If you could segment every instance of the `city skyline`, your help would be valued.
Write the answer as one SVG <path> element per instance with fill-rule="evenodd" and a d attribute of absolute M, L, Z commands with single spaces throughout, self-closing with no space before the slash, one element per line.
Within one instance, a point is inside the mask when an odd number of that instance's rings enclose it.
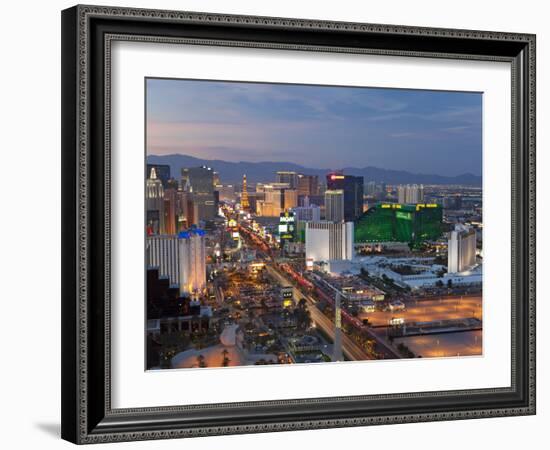
<path fill-rule="evenodd" d="M 483 190 L 480 176 L 449 176 L 449 167 L 463 174 L 465 164 L 481 173 L 481 146 L 467 144 L 481 129 L 481 94 L 332 87 L 162 80 L 149 80 L 147 169 L 145 177 L 145 238 L 147 370 L 264 365 L 283 365 L 376 360 L 475 356 L 483 355 Z M 395 146 L 385 145 L 383 159 L 375 162 L 376 151 L 359 144 L 362 140 L 375 148 L 376 133 Z M 178 146 L 178 157 L 155 155 L 153 148 L 161 143 Z M 402 155 L 396 141 L 408 152 Z M 391 171 L 375 168 L 391 165 Z M 268 159 L 276 163 L 254 162 Z"/>
<path fill-rule="evenodd" d="M 147 155 L 185 154 L 199 158 L 257 162 L 287 162 L 329 170 L 344 167 L 373 167 L 454 176 L 469 173 L 481 176 L 482 166 L 482 94 L 478 93 L 355 87 L 347 87 L 162 79 L 147 79 Z"/>

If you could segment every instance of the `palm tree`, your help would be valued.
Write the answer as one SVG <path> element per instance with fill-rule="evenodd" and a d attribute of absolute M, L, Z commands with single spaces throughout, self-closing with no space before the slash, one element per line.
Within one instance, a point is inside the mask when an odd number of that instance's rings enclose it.
<path fill-rule="evenodd" d="M 224 348 L 222 352 L 223 359 L 222 361 L 222 365 L 223 367 L 227 367 L 228 366 L 230 361 L 231 361 L 228 357 L 229 352 L 228 351 L 228 350 Z"/>
<path fill-rule="evenodd" d="M 204 368 L 205 366 L 206 368 L 205 357 L 201 354 L 200 353 L 197 357 L 197 361 L 198 367 Z"/>

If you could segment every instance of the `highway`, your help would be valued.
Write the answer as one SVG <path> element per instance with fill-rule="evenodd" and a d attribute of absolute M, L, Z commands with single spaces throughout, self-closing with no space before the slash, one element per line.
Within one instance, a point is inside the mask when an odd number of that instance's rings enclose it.
<path fill-rule="evenodd" d="M 302 298 L 306 300 L 311 317 L 313 322 L 334 342 L 335 326 L 331 320 L 321 311 L 316 306 L 317 300 L 310 295 L 303 292 L 297 288 L 293 287 L 293 293 L 295 302 Z M 377 359 L 367 353 L 342 331 L 342 349 L 345 356 L 351 360 L 362 360 Z M 284 286 L 294 286 L 290 280 L 273 265 L 273 257 L 265 252 L 263 248 L 256 248 L 266 263 L 266 267 L 268 271 L 274 279 Z M 384 359 L 402 358 L 392 347 L 372 331 L 366 327 L 361 326 L 361 329 L 367 333 L 370 338 L 376 341 L 377 345 L 377 350 L 380 351 Z M 263 242 L 250 230 L 241 226 L 240 228 L 241 236 L 251 245 L 257 247 L 261 244 L 267 247 L 267 243 Z"/>

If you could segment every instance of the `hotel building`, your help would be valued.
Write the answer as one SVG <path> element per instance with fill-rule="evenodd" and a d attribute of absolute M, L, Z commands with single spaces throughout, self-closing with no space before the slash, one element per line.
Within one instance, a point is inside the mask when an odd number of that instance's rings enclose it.
<path fill-rule="evenodd" d="M 460 273 L 471 269 L 476 263 L 476 233 L 474 229 L 461 224 L 455 226 L 455 229 L 449 233 L 448 244 L 448 274 Z"/>
<path fill-rule="evenodd" d="M 324 221 L 318 222 L 307 222 L 305 230 L 306 263 L 322 261 L 337 260 L 352 260 L 354 255 L 354 226 L 353 222 L 342 222 L 336 223 Z"/>

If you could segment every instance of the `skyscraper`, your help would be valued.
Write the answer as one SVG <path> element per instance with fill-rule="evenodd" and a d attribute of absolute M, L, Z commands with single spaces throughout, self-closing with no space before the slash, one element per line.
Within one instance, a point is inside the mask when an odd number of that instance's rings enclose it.
<path fill-rule="evenodd" d="M 298 195 L 301 196 L 314 196 L 319 195 L 319 181 L 317 175 L 312 175 L 298 174 L 297 179 L 298 185 L 297 183 Z"/>
<path fill-rule="evenodd" d="M 413 204 L 422 203 L 424 198 L 424 189 L 423 185 L 418 185 L 414 184 L 410 185 L 409 184 L 405 185 L 399 185 L 397 189 L 398 199 L 398 203 L 403 204 Z"/>
<path fill-rule="evenodd" d="M 256 215 L 263 216 L 277 217 L 283 212 L 297 206 L 298 202 L 297 189 L 290 189 L 288 183 L 280 183 L 262 184 L 258 183 L 256 186 L 256 194 L 261 196 L 261 201 L 259 198 L 256 202 Z"/>
<path fill-rule="evenodd" d="M 147 267 L 158 267 L 160 276 L 169 278 L 170 285 L 179 285 L 180 294 L 194 293 L 203 289 L 206 284 L 206 255 L 204 231 L 197 228 L 192 228 L 177 235 L 168 235 L 148 236 L 146 244 Z"/>
<path fill-rule="evenodd" d="M 311 221 L 315 222 L 319 222 L 321 219 L 321 210 L 319 206 L 315 205 L 310 205 L 306 206 L 297 207 L 293 209 L 296 221 L 296 231 L 295 235 L 298 242 L 305 243 L 305 231 L 306 223 Z"/>
<path fill-rule="evenodd" d="M 395 242 L 421 243 L 427 241 L 439 239 L 442 232 L 442 208 L 436 204 L 418 204 L 414 205 L 390 203 L 380 203 L 368 209 L 362 217 L 355 222 L 355 242 L 360 243 Z"/>
<path fill-rule="evenodd" d="M 217 207 L 214 192 L 214 172 L 210 167 L 202 166 L 201 167 L 187 168 L 182 168 L 182 182 L 189 185 L 193 195 L 193 200 L 199 216 L 194 219 L 197 221 L 201 220 L 205 221 L 214 219 L 217 214 Z"/>
<path fill-rule="evenodd" d="M 366 183 L 366 191 L 367 195 L 373 195 L 377 192 L 377 188 L 376 183 L 375 181 L 370 181 Z"/>
<path fill-rule="evenodd" d="M 165 228 L 164 232 L 167 234 L 176 234 L 177 224 L 177 190 L 171 187 L 164 189 L 164 224 Z"/>
<path fill-rule="evenodd" d="M 155 169 L 156 177 L 162 182 L 163 188 L 167 188 L 171 177 L 170 165 L 160 164 L 147 164 L 147 178 L 151 178 L 151 173 L 153 169 Z"/>
<path fill-rule="evenodd" d="M 192 193 L 182 188 L 179 188 L 176 195 L 176 233 L 187 229 L 192 226 L 191 225 L 195 224 L 194 215 L 194 206 L 193 202 Z"/>
<path fill-rule="evenodd" d="M 206 263 L 205 232 L 201 229 L 197 228 L 193 228 L 187 231 L 179 233 L 178 237 L 179 259 L 180 262 L 179 267 L 180 274 L 179 278 L 180 294 L 196 293 L 202 290 L 206 285 Z"/>
<path fill-rule="evenodd" d="M 298 204 L 298 197 L 297 190 L 295 189 L 285 189 L 281 191 L 285 194 L 284 195 L 283 203 L 282 207 L 284 211 L 288 211 L 288 210 L 297 206 Z"/>
<path fill-rule="evenodd" d="M 179 285 L 180 280 L 179 265 L 180 265 L 179 256 L 178 240 L 176 235 L 159 235 L 155 236 L 148 236 L 146 242 L 146 258 L 148 267 L 158 267 L 160 277 L 168 277 L 170 285 Z"/>
<path fill-rule="evenodd" d="M 448 244 L 448 274 L 459 273 L 470 269 L 476 264 L 476 233 L 473 228 L 460 224 L 455 225 L 455 229 L 449 233 Z"/>
<path fill-rule="evenodd" d="M 242 191 L 241 196 L 241 207 L 244 211 L 248 211 L 250 208 L 247 186 L 247 180 L 246 175 L 243 175 Z"/>
<path fill-rule="evenodd" d="M 296 172 L 292 171 L 277 171 L 276 175 L 276 179 L 277 183 L 284 183 L 288 184 L 290 189 L 296 189 L 298 186 L 298 175 Z"/>
<path fill-rule="evenodd" d="M 165 230 L 164 221 L 164 189 L 161 181 L 157 176 L 155 167 L 153 167 L 150 172 L 150 176 L 146 181 L 146 221 L 147 233 L 148 235 L 157 234 L 164 234 Z"/>
<path fill-rule="evenodd" d="M 364 178 L 360 176 L 345 175 L 341 172 L 334 172 L 327 174 L 327 190 L 344 190 L 344 221 L 352 221 L 360 217 L 363 213 L 364 182 Z"/>
<path fill-rule="evenodd" d="M 294 213 L 297 221 L 320 221 L 320 207 L 316 205 L 308 205 L 310 206 L 305 206 L 293 208 Z"/>
<path fill-rule="evenodd" d="M 354 253 L 354 226 L 353 222 L 341 222 L 337 223 L 322 221 L 320 222 L 307 222 L 305 231 L 306 263 L 309 262 L 335 260 L 349 260 L 353 259 Z"/>
<path fill-rule="evenodd" d="M 221 184 L 216 186 L 216 189 L 219 193 L 219 198 L 221 201 L 228 202 L 235 202 L 236 198 L 235 191 L 235 186 L 231 184 Z"/>
<path fill-rule="evenodd" d="M 344 190 L 326 190 L 325 193 L 325 217 L 327 221 L 336 222 L 340 222 L 344 220 Z"/>

